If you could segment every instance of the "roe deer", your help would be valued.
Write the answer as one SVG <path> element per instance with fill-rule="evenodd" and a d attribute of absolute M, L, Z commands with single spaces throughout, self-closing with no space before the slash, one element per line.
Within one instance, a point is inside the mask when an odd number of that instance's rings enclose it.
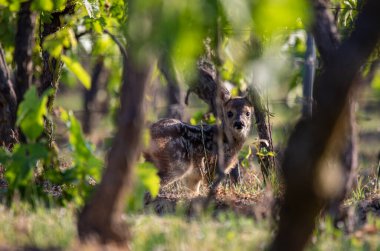
<path fill-rule="evenodd" d="M 190 125 L 175 119 L 162 119 L 152 125 L 150 129 L 151 133 L 151 145 L 144 153 L 146 160 L 154 163 L 158 170 L 158 174 L 161 180 L 161 187 L 164 187 L 178 180 L 183 179 L 185 186 L 197 194 L 205 171 L 209 174 L 214 172 L 217 165 L 217 147 L 218 127 L 215 125 Z M 251 125 L 251 121 L 252 107 L 248 99 L 241 97 L 236 97 L 228 100 L 224 103 L 221 129 L 223 130 L 224 173 L 229 173 L 238 160 L 238 154 L 248 136 Z"/>

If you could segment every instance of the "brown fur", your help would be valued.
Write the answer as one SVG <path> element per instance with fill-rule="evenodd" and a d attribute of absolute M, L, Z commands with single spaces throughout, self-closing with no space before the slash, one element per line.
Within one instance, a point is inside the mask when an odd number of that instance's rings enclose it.
<path fill-rule="evenodd" d="M 175 181 L 183 179 L 184 183 L 188 188 L 196 193 L 199 193 L 199 187 L 202 180 L 202 173 L 206 172 L 210 173 L 215 171 L 217 160 L 217 126 L 203 125 L 193 126 L 175 119 L 162 119 L 151 126 L 151 145 L 144 153 L 145 157 L 148 161 L 153 162 L 158 169 L 158 173 L 161 179 L 161 187 L 167 186 Z M 248 135 L 251 125 L 252 108 L 249 102 L 246 98 L 237 97 L 230 99 L 224 103 L 222 124 L 223 134 L 224 168 L 225 173 L 229 173 L 237 161 L 237 155 L 244 143 Z"/>

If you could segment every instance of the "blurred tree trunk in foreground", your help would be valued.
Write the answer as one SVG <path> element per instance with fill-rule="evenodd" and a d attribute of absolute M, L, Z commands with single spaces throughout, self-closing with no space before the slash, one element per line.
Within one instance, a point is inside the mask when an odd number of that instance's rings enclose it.
<path fill-rule="evenodd" d="M 329 196 L 323 189 L 327 187 L 324 182 L 327 177 L 323 175 L 323 168 L 326 164 L 325 156 L 328 151 L 338 150 L 337 142 L 341 144 L 344 142 L 343 124 L 348 115 L 350 94 L 356 92 L 357 84 L 356 78 L 361 66 L 365 63 L 378 42 L 380 33 L 380 2 L 376 0 L 368 0 L 359 14 L 353 31 L 347 40 L 343 42 L 333 54 L 330 61 L 325 65 L 325 69 L 316 79 L 314 100 L 317 105 L 311 118 L 299 121 L 290 137 L 282 165 L 286 187 L 283 204 L 280 213 L 279 227 L 272 244 L 270 250 L 289 250 L 294 251 L 303 250 L 313 231 L 318 215 L 325 205 Z"/>
<path fill-rule="evenodd" d="M 131 184 L 131 174 L 139 152 L 141 133 L 144 126 L 143 102 L 144 98 L 145 88 L 150 79 L 153 63 L 137 61 L 133 53 L 127 57 L 126 51 L 119 42 L 118 44 L 124 57 L 123 72 L 123 80 L 121 94 L 121 108 L 119 112 L 118 127 L 118 131 L 114 138 L 113 145 L 108 155 L 108 162 L 100 184 L 90 200 L 79 215 L 78 224 L 78 228 L 79 236 L 82 241 L 90 241 L 98 238 L 99 241 L 104 244 L 114 243 L 120 245 L 126 245 L 129 238 L 129 233 L 126 224 L 122 221 L 121 216 L 124 209 L 126 193 Z M 134 52 L 133 44 L 129 44 L 129 49 Z M 110 34 L 113 39 L 118 41 L 115 37 Z"/>
<path fill-rule="evenodd" d="M 357 136 L 355 114 L 355 97 L 349 97 L 349 105 L 347 113 L 348 115 L 343 127 L 345 141 L 340 155 L 340 160 L 341 166 L 344 172 L 343 174 L 345 187 L 337 194 L 332 203 L 332 209 L 336 214 L 340 204 L 345 197 L 348 191 L 350 191 L 355 180 L 356 174 L 356 169 L 358 164 L 357 160 L 358 156 L 357 149 Z M 329 6 L 327 2 L 323 0 L 317 0 L 313 2 L 316 16 L 316 20 L 313 26 L 313 33 L 315 37 L 317 46 L 323 63 L 323 67 L 333 60 L 333 57 L 341 42 L 340 41 L 337 27 L 333 15 L 329 11 Z"/>

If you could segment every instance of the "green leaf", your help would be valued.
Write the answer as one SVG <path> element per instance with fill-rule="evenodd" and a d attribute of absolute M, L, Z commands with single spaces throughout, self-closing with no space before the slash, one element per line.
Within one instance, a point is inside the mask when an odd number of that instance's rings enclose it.
<path fill-rule="evenodd" d="M 64 9 L 66 6 L 66 0 L 55 0 L 53 1 L 54 3 L 54 10 L 59 11 L 65 10 Z"/>
<path fill-rule="evenodd" d="M 39 143 L 35 143 L 31 144 L 25 144 L 21 145 L 17 144 L 15 145 L 13 150 L 12 155 L 9 159 L 7 165 L 7 169 L 5 173 L 8 182 L 9 188 L 11 193 L 21 187 L 25 187 L 30 186 L 33 178 L 32 173 L 33 168 L 37 165 L 37 161 L 46 159 L 48 157 L 49 153 L 48 149 L 43 144 Z"/>
<path fill-rule="evenodd" d="M 136 183 L 134 186 L 134 191 L 128 196 L 127 205 L 127 210 L 130 212 L 134 212 L 143 208 L 144 197 L 146 192 L 148 190 L 152 197 L 156 197 L 158 194 L 160 186 L 160 180 L 157 174 L 157 170 L 154 165 L 148 162 L 146 162 L 137 164 L 136 173 L 137 178 Z"/>
<path fill-rule="evenodd" d="M 47 113 L 47 109 L 46 105 L 48 100 L 48 95 L 52 94 L 52 89 L 46 90 L 40 99 L 38 96 L 37 91 L 35 86 L 33 86 L 24 94 L 24 100 L 20 104 L 17 113 L 17 118 L 16 125 L 20 127 L 22 131 L 28 139 L 33 142 L 41 135 L 44 129 L 44 117 Z"/>
<path fill-rule="evenodd" d="M 51 0 L 34 0 L 32 5 L 32 9 L 34 10 L 45 11 L 52 11 L 54 6 L 53 1 Z"/>
<path fill-rule="evenodd" d="M 94 18 L 99 12 L 99 2 L 96 0 L 82 0 L 84 6 L 90 18 Z"/>
<path fill-rule="evenodd" d="M 145 163 L 140 163 L 137 167 L 137 174 L 138 178 L 153 197 L 156 197 L 158 194 L 160 186 L 160 179 L 157 173 L 158 171 L 156 167 L 151 163 L 147 162 L 143 162 Z"/>
<path fill-rule="evenodd" d="M 95 55 L 103 55 L 110 51 L 110 48 L 112 48 L 113 43 L 112 39 L 108 36 L 100 36 L 95 42 L 93 47 L 92 54 Z"/>
<path fill-rule="evenodd" d="M 77 174 L 79 174 L 83 179 L 88 175 L 92 177 L 97 181 L 101 180 L 100 179 L 100 171 L 102 166 L 105 164 L 93 154 L 94 148 L 85 140 L 80 123 L 75 117 L 72 112 L 68 112 L 61 108 L 60 107 L 61 118 L 66 124 L 69 130 L 69 142 L 71 147 L 73 151 L 73 160 L 75 167 L 74 167 Z"/>
<path fill-rule="evenodd" d="M 6 165 L 7 161 L 9 161 L 9 159 L 10 159 L 12 155 L 10 151 L 7 151 L 9 150 L 3 147 L 1 147 L 0 150 L 0 164 L 4 165 L 2 166 Z"/>
<path fill-rule="evenodd" d="M 43 43 L 43 48 L 49 52 L 53 57 L 58 58 L 60 57 L 64 48 L 75 47 L 76 47 L 77 43 L 73 30 L 68 28 L 62 28 L 56 32 L 46 37 Z"/>
<path fill-rule="evenodd" d="M 252 8 L 253 11 L 252 16 L 256 30 L 257 29 L 258 34 L 262 35 L 267 34 L 270 36 L 274 35 L 277 32 L 286 29 L 299 28 L 299 19 L 306 27 L 310 22 L 310 13 L 312 13 L 309 2 L 308 1 L 302 0 L 264 0 L 260 1 L 256 1 Z"/>
<path fill-rule="evenodd" d="M 19 11 L 20 7 L 21 1 L 11 1 L 9 5 L 9 7 L 10 11 L 15 12 Z"/>
<path fill-rule="evenodd" d="M 376 91 L 380 91 L 380 71 L 378 71 L 374 78 L 372 82 L 372 86 Z"/>
<path fill-rule="evenodd" d="M 77 60 L 74 59 L 66 56 L 64 55 L 62 55 L 61 59 L 66 65 L 69 70 L 76 75 L 76 76 L 80 81 L 86 89 L 90 89 L 91 85 L 91 78 L 90 76 Z"/>
<path fill-rule="evenodd" d="M 8 2 L 5 0 L 0 0 L 0 7 L 4 7 L 8 6 Z"/>

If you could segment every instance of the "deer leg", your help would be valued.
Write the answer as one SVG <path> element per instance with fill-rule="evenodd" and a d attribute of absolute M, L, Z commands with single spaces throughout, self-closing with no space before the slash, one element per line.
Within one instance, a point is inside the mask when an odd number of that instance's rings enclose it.
<path fill-rule="evenodd" d="M 202 180 L 202 176 L 199 168 L 195 167 L 190 170 L 189 171 L 184 178 L 184 182 L 185 186 L 193 192 L 194 192 L 195 196 L 199 194 L 200 185 Z"/>
<path fill-rule="evenodd" d="M 161 180 L 160 182 L 161 188 L 163 188 L 181 179 L 185 176 L 186 176 L 188 172 L 192 169 L 191 164 L 187 163 L 179 163 L 175 162 L 170 165 L 170 168 L 162 170 L 159 171 L 158 176 L 159 174 Z"/>

